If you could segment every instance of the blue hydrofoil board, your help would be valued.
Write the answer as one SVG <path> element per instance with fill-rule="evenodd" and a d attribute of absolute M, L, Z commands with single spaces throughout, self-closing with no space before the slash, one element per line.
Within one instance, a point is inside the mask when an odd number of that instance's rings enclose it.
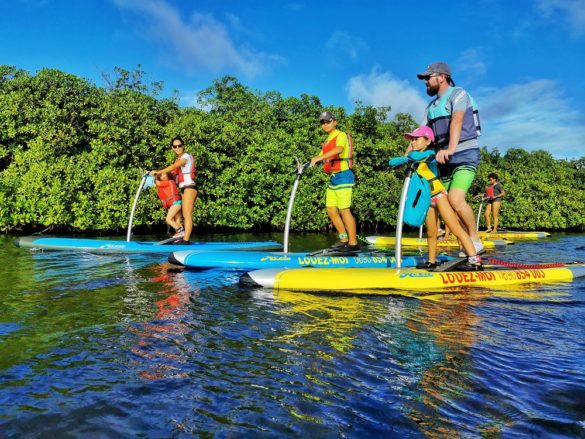
<path fill-rule="evenodd" d="M 191 249 L 184 251 L 178 249 L 170 254 L 169 262 L 189 268 L 222 268 L 243 269 L 319 267 L 328 268 L 352 267 L 357 268 L 396 267 L 396 258 L 383 253 L 358 253 L 346 255 L 316 255 L 308 253 L 290 253 L 274 252 L 270 253 L 259 251 L 233 252 L 229 251 L 202 251 Z M 412 267 L 426 263 L 426 258 L 419 256 L 404 256 L 401 265 Z M 443 262 L 453 258 L 445 256 L 438 256 L 438 261 Z"/>
<path fill-rule="evenodd" d="M 45 250 L 80 251 L 98 253 L 138 253 L 167 254 L 174 251 L 185 250 L 212 250 L 216 251 L 233 250 L 246 250 L 250 249 L 261 250 L 276 250 L 282 248 L 281 244 L 275 241 L 245 242 L 193 242 L 189 245 L 179 245 L 175 244 L 163 245 L 157 242 L 86 239 L 36 236 L 27 236 L 17 239 L 15 243 L 18 247 Z"/>

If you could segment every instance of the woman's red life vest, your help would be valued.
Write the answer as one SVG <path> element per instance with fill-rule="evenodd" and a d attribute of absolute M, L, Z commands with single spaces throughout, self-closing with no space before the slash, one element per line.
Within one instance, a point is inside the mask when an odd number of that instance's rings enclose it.
<path fill-rule="evenodd" d="M 349 153 L 347 158 L 341 158 L 339 154 L 335 155 L 330 158 L 323 161 L 323 168 L 325 173 L 329 174 L 332 172 L 337 172 L 341 171 L 341 161 L 348 161 L 348 167 L 350 170 L 353 166 L 353 142 L 350 134 L 344 133 L 340 131 L 339 134 L 329 141 L 324 143 L 322 147 L 322 155 L 326 154 L 335 148 L 336 148 L 337 144 L 336 140 L 339 135 L 346 135 L 347 137 Z"/>
<path fill-rule="evenodd" d="M 158 190 L 157 194 L 162 204 L 163 208 L 167 208 L 173 205 L 175 201 L 181 200 L 181 196 L 179 195 L 176 183 L 172 180 L 161 180 L 157 186 Z"/>
<path fill-rule="evenodd" d="M 176 184 L 180 187 L 182 182 L 188 185 L 194 184 L 196 179 L 196 168 L 195 161 L 192 155 L 188 154 L 191 159 L 191 165 L 189 170 L 183 170 L 183 167 L 176 168 L 173 172 L 175 178 Z M 174 162 L 177 163 L 182 158 L 180 157 Z M 184 176 L 187 175 L 187 178 Z"/>
<path fill-rule="evenodd" d="M 485 193 L 487 198 L 492 199 L 493 199 L 495 194 L 494 195 L 494 190 L 495 184 L 493 185 L 489 185 L 491 186 L 486 187 Z"/>

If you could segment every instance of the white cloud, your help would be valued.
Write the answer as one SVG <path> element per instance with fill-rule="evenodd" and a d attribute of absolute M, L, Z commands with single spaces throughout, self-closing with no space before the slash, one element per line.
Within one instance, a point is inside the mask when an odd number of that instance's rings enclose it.
<path fill-rule="evenodd" d="M 226 14 L 226 20 L 230 25 L 233 28 L 238 29 L 242 29 L 242 26 L 240 18 L 236 15 L 231 13 L 227 13 L 229 14 Z"/>
<path fill-rule="evenodd" d="M 542 16 L 554 20 L 560 15 L 568 24 L 572 33 L 576 38 L 585 34 L 585 0 L 538 0 L 537 5 L 537 10 Z"/>
<path fill-rule="evenodd" d="M 192 72 L 203 69 L 216 73 L 231 69 L 248 77 L 253 77 L 263 73 L 273 64 L 282 60 L 279 56 L 261 53 L 242 45 L 238 47 L 224 25 L 215 19 L 212 15 L 193 12 L 187 21 L 183 20 L 178 10 L 163 0 L 113 0 L 120 9 L 129 11 L 145 18 L 145 24 L 148 30 L 148 36 L 161 45 L 164 52 L 172 61 Z M 228 18 L 230 24 L 240 26 L 239 19 L 231 14 Z"/>
<path fill-rule="evenodd" d="M 555 81 L 540 79 L 527 83 L 510 85 L 502 88 L 478 88 L 471 93 L 478 103 L 482 127 L 481 145 L 492 149 L 496 148 L 503 153 L 510 148 L 521 148 L 528 151 L 547 150 L 556 158 L 579 158 L 585 156 L 585 114 L 572 104 Z M 418 121 L 423 120 L 424 110 L 430 98 L 423 94 L 423 89 L 414 87 L 407 81 L 393 77 L 390 73 L 374 68 L 370 73 L 353 77 L 348 82 L 348 97 L 351 102 L 361 100 L 365 105 L 380 106 L 391 106 L 393 115 L 399 112 L 409 113 Z"/>
<path fill-rule="evenodd" d="M 325 46 L 328 50 L 338 53 L 344 53 L 348 55 L 350 59 L 354 62 L 358 61 L 361 53 L 369 51 L 369 46 L 360 38 L 343 31 L 335 31 L 326 43 Z"/>
<path fill-rule="evenodd" d="M 487 72 L 487 68 L 483 60 L 483 48 L 472 48 L 462 51 L 454 65 L 458 66 L 456 71 L 464 73 L 468 77 L 477 79 L 479 77 L 483 76 Z"/>
<path fill-rule="evenodd" d="M 408 81 L 395 78 L 391 73 L 385 72 L 381 72 L 376 66 L 367 74 L 359 75 L 349 79 L 347 86 L 349 101 L 354 102 L 360 99 L 365 105 L 380 106 L 390 106 L 393 115 L 400 112 L 409 113 L 418 121 L 423 120 L 426 101 L 421 96 L 417 89 L 410 85 Z"/>
<path fill-rule="evenodd" d="M 585 114 L 576 109 L 564 95 L 555 81 L 541 79 L 519 85 L 512 85 L 498 89 L 480 89 L 475 93 L 482 120 L 483 133 L 480 144 L 487 146 L 491 149 L 496 147 L 503 152 L 510 148 L 521 148 L 529 150 L 545 149 L 558 158 L 576 158 L 585 156 L 583 148 L 585 144 Z"/>

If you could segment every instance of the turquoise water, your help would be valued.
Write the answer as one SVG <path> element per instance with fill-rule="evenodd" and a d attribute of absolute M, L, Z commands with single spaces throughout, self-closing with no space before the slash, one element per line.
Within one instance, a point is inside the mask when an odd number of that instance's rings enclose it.
<path fill-rule="evenodd" d="M 474 290 L 415 298 L 400 295 L 384 296 L 313 295 L 242 289 L 237 286 L 239 272 L 215 270 L 195 272 L 178 270 L 158 256 L 111 256 L 58 252 L 34 252 L 13 247 L 10 237 L 0 239 L 0 437 L 361 437 L 585 437 L 585 280 L 564 284 L 531 286 L 506 290 Z M 585 235 L 566 235 L 547 240 L 520 243 L 491 254 L 510 261 L 538 262 L 585 260 Z M 291 236 L 292 250 L 315 249 L 330 242 L 318 235 Z M 280 236 L 240 235 L 233 239 L 276 239 Z"/>

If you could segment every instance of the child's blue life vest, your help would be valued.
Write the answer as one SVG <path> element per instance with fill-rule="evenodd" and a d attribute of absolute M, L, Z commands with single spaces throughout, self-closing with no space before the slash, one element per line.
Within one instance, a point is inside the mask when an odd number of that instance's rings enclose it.
<path fill-rule="evenodd" d="M 412 175 L 406 198 L 406 205 L 405 205 L 403 222 L 408 225 L 415 227 L 418 227 L 424 224 L 431 201 L 431 194 L 429 182 L 424 178 L 422 178 L 416 171 Z"/>

